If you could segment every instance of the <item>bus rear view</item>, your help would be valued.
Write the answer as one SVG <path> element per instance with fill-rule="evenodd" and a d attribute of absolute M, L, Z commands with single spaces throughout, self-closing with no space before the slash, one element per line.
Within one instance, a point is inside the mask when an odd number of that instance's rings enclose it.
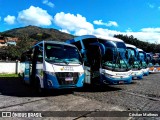
<path fill-rule="evenodd" d="M 22 55 L 25 59 L 24 80 L 25 83 L 32 84 L 32 83 L 37 86 L 41 89 L 45 88 L 46 89 L 50 89 L 54 88 L 58 89 L 65 88 L 74 88 L 81 87 L 83 86 L 84 76 L 84 71 L 82 65 L 82 59 L 77 48 L 73 45 L 67 44 L 62 42 L 52 41 L 45 41 L 38 43 L 34 46 L 27 52 Z"/>

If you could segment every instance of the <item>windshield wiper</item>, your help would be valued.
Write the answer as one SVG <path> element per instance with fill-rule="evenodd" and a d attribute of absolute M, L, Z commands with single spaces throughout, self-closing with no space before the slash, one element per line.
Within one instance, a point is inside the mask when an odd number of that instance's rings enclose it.
<path fill-rule="evenodd" d="M 76 61 L 72 59 L 68 59 L 67 61 L 66 60 L 64 61 L 68 62 L 69 65 L 69 63 L 82 64 L 80 61 Z"/>
<path fill-rule="evenodd" d="M 70 63 L 65 60 L 63 60 L 64 63 L 68 65 Z"/>

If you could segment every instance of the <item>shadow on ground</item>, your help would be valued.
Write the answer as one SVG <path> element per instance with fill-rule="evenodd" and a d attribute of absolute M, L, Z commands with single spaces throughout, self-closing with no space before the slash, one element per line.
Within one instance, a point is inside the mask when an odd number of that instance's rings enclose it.
<path fill-rule="evenodd" d="M 105 85 L 101 86 L 97 86 L 85 85 L 83 88 L 75 89 L 75 91 L 80 92 L 107 92 L 114 91 L 123 90 L 120 88 L 115 86 Z"/>
<path fill-rule="evenodd" d="M 26 97 L 33 97 L 48 96 L 55 96 L 69 94 L 73 93 L 73 90 L 71 89 L 54 90 L 47 91 L 47 94 L 46 92 L 44 96 L 44 94 L 42 95 L 38 93 L 36 93 L 34 88 L 30 86 L 28 86 L 23 83 L 21 78 L 15 77 L 0 77 L 0 94 L 2 95 L 11 96 Z"/>
<path fill-rule="evenodd" d="M 120 87 L 112 85 L 96 86 L 86 85 L 82 88 L 70 89 L 61 89 L 55 90 L 57 89 L 52 90 L 48 90 L 47 93 L 43 94 L 41 94 L 37 93 L 35 89 L 33 87 L 25 85 L 22 81 L 22 79 L 17 77 L 0 77 L 0 94 L 3 95 L 10 96 L 27 97 L 32 97 L 49 96 L 56 96 L 60 95 L 73 94 L 75 92 L 106 92 L 122 90 Z"/>

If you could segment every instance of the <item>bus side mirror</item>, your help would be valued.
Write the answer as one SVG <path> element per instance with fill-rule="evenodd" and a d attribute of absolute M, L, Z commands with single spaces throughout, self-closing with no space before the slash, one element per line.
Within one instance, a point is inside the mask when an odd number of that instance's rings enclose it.
<path fill-rule="evenodd" d="M 80 50 L 81 54 L 84 54 L 86 52 L 84 51 L 86 50 L 82 49 Z"/>

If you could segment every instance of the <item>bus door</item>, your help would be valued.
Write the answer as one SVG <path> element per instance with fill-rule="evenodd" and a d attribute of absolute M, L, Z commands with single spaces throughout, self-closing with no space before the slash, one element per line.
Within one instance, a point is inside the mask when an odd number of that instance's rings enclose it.
<path fill-rule="evenodd" d="M 41 83 L 43 79 L 43 50 L 40 48 L 42 47 L 36 46 L 34 52 L 32 63 L 32 66 L 31 71 L 32 69 L 31 74 L 31 84 L 37 84 L 36 77 L 38 77 L 40 81 L 37 81 Z"/>
<path fill-rule="evenodd" d="M 30 61 L 26 61 L 25 64 L 24 77 L 24 82 L 28 84 L 30 83 L 30 79 L 31 71 L 31 65 L 32 65 Z"/>
<path fill-rule="evenodd" d="M 82 52 L 83 54 L 82 53 L 84 63 L 84 67 L 85 77 L 84 83 L 91 84 L 91 70 L 89 60 L 89 56 L 88 52 L 90 51 L 86 50 L 84 51 L 86 52 Z"/>
<path fill-rule="evenodd" d="M 90 71 L 91 73 L 90 69 L 91 71 L 90 67 L 86 66 L 84 66 L 85 78 L 85 83 L 90 84 L 91 84 L 91 76 Z"/>
<path fill-rule="evenodd" d="M 96 45 L 90 45 L 88 50 L 88 54 L 87 57 L 88 55 L 88 60 L 90 64 L 90 76 L 91 84 L 97 84 L 95 85 L 100 84 L 100 74 L 101 60 L 101 54 L 100 47 Z"/>
<path fill-rule="evenodd" d="M 25 56 L 24 60 L 25 58 L 24 62 L 25 60 L 25 67 L 23 77 L 24 82 L 28 84 L 30 84 L 30 79 L 32 71 L 32 51 L 28 51 L 24 54 Z"/>

